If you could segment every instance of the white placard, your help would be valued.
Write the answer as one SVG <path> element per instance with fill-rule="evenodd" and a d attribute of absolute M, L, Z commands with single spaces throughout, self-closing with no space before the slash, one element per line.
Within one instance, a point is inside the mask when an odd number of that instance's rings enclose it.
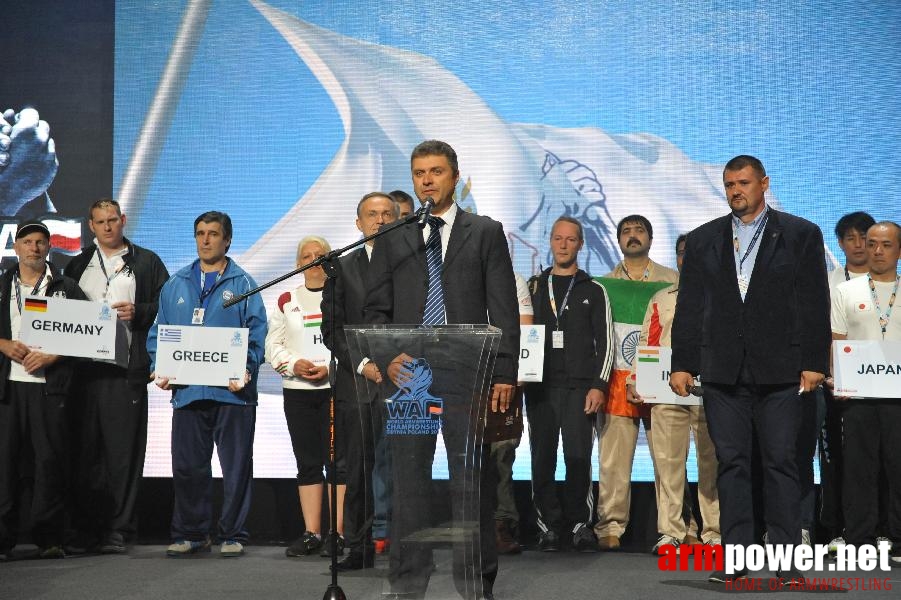
<path fill-rule="evenodd" d="M 544 351 L 545 345 L 544 341 L 545 325 L 521 325 L 520 356 L 519 361 L 518 382 L 539 382 L 543 381 Z"/>
<path fill-rule="evenodd" d="M 834 392 L 835 396 L 843 396 L 877 398 L 901 398 L 901 341 L 878 341 L 834 340 L 833 345 L 833 358 Z"/>
<path fill-rule="evenodd" d="M 24 299 L 22 308 L 19 340 L 28 346 L 45 353 L 66 356 L 100 359 L 115 359 L 116 313 L 107 303 L 57 297 L 29 296 Z"/>
<path fill-rule="evenodd" d="M 244 379 L 246 368 L 248 341 L 248 329 L 198 326 L 158 325 L 157 337 L 156 374 L 157 379 L 165 378 L 175 385 L 198 385 L 227 386 L 230 379 Z"/>
<path fill-rule="evenodd" d="M 301 355 L 315 365 L 320 366 L 327 365 L 330 359 L 330 351 L 324 344 L 323 335 L 321 330 L 322 318 L 322 313 L 305 315 L 303 321 L 304 325 Z"/>
<path fill-rule="evenodd" d="M 692 395 L 682 397 L 674 393 L 669 386 L 672 350 L 668 347 L 659 347 L 639 346 L 636 353 L 636 390 L 646 403 L 676 404 L 680 405 L 693 406 L 702 405 L 701 398 Z"/>

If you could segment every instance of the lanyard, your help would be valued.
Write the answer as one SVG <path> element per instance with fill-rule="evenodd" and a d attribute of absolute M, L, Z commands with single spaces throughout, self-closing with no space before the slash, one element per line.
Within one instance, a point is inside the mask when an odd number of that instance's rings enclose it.
<path fill-rule="evenodd" d="M 901 279 L 901 275 L 897 276 L 889 301 L 887 309 L 885 313 L 881 313 L 881 310 L 876 292 L 875 285 L 870 274 L 868 274 L 869 285 L 875 309 L 876 309 L 883 338 L 884 339 L 891 316 L 893 306 Z"/>
<path fill-rule="evenodd" d="M 124 266 L 114 272 L 112 276 L 109 276 L 105 267 L 105 262 L 100 250 L 99 245 L 96 249 L 98 261 L 100 266 L 100 268 L 106 281 L 106 286 L 104 294 L 104 299 L 106 299 L 108 295 L 111 282 L 124 270 Z"/>
<path fill-rule="evenodd" d="M 221 271 L 217 273 L 215 281 L 209 288 L 205 288 L 208 273 L 201 271 L 200 284 L 201 289 L 199 301 L 202 308 L 206 309 L 209 302 L 209 299 L 222 276 L 223 272 Z"/>
<path fill-rule="evenodd" d="M 645 268 L 641 281 L 648 281 L 650 274 L 650 260 L 648 264 Z M 624 262 L 623 262 L 621 266 L 623 271 L 628 279 L 629 280 L 634 280 Z"/>
<path fill-rule="evenodd" d="M 20 280 L 17 267 L 15 281 L 17 302 L 19 314 L 21 315 L 23 303 L 20 284 Z M 45 277 L 47 272 L 46 265 L 45 269 L 29 295 L 33 296 L 37 295 Z"/>
<path fill-rule="evenodd" d="M 739 264 L 739 274 L 743 273 L 743 265 L 749 255 L 756 245 L 763 230 L 768 220 L 769 215 L 769 211 L 768 207 L 764 216 L 764 217 L 758 225 L 756 230 L 744 254 L 740 259 Z M 734 237 L 733 242 L 736 255 L 739 253 L 739 240 L 737 228 L 733 220 L 732 224 Z"/>
<path fill-rule="evenodd" d="M 846 281 L 850 281 L 851 277 L 848 269 L 846 265 L 844 268 L 844 272 L 846 280 Z"/>
<path fill-rule="evenodd" d="M 549 275 L 548 280 L 548 286 L 550 301 L 550 305 L 556 321 L 556 329 L 560 330 L 560 325 L 559 323 L 567 304 L 569 295 L 573 287 L 575 279 L 575 275 L 573 275 L 561 304 L 559 312 L 556 307 L 556 301 L 553 286 L 553 275 Z"/>

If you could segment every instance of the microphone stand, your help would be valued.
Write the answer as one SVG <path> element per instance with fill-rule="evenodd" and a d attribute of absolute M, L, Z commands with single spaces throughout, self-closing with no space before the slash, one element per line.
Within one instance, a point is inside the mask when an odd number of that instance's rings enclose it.
<path fill-rule="evenodd" d="M 346 252 L 410 223 L 417 222 L 420 227 L 424 227 L 434 205 L 432 198 L 428 196 L 420 209 L 405 218 L 379 230 L 374 234 L 365 237 L 340 249 L 334 250 L 292 271 L 278 277 L 245 293 L 233 297 L 223 303 L 223 307 L 227 308 L 278 283 L 316 266 L 322 266 L 331 281 L 326 285 L 335 285 L 335 279 L 338 275 L 338 271 L 333 262 Z M 338 584 L 337 555 L 337 543 L 338 535 L 335 528 L 337 521 L 336 443 L 335 416 L 335 390 L 337 366 L 334 350 L 330 348 L 329 381 L 332 391 L 329 407 L 329 431 L 330 515 L 329 540 L 331 559 L 331 581 L 322 600 L 346 600 L 346 595 Z M 331 314 L 335 315 L 335 295 L 331 294 Z M 330 321 L 330 337 L 334 340 L 334 317 Z"/>

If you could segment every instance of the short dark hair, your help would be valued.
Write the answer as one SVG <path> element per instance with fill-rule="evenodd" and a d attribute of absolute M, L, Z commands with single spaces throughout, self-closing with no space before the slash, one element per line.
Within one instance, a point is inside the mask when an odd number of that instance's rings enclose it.
<path fill-rule="evenodd" d="M 114 208 L 120 217 L 122 213 L 120 205 L 117 201 L 110 198 L 104 197 L 92 203 L 89 209 L 89 220 L 93 220 L 93 211 L 96 209 L 110 208 L 110 207 Z"/>
<path fill-rule="evenodd" d="M 882 227 L 894 227 L 898 236 L 899 245 L 901 245 L 901 225 L 893 221 L 889 220 L 883 220 L 885 221 L 875 222 L 871 227 L 881 226 Z"/>
<path fill-rule="evenodd" d="M 679 245 L 683 243 L 687 243 L 687 239 L 688 235 L 687 233 L 681 233 L 677 238 L 675 244 L 674 250 L 678 253 Z"/>
<path fill-rule="evenodd" d="M 374 192 L 371 192 L 363 196 L 358 203 L 356 212 L 358 218 L 360 217 L 363 204 L 371 198 L 382 197 L 391 202 L 395 210 L 395 217 L 399 216 L 399 208 L 390 194 L 378 191 Z"/>
<path fill-rule="evenodd" d="M 232 222 L 229 215 L 223 212 L 217 211 L 207 211 L 198 216 L 194 222 L 194 231 L 196 233 L 197 225 L 202 222 L 206 224 L 215 222 L 220 224 L 224 238 L 229 241 L 226 251 L 230 248 L 233 233 Z"/>
<path fill-rule="evenodd" d="M 564 215 L 557 218 L 554 223 L 551 230 L 552 234 L 557 224 L 561 222 L 565 222 L 573 224 L 577 227 L 578 231 L 578 235 L 580 242 L 584 241 L 583 227 L 579 220 L 570 216 Z"/>
<path fill-rule="evenodd" d="M 840 218 L 836 224 L 835 229 L 835 235 L 840 241 L 851 229 L 855 229 L 863 235 L 866 235 L 867 230 L 876 223 L 874 218 L 869 214 L 863 211 L 857 211 L 845 215 Z"/>
<path fill-rule="evenodd" d="M 417 145 L 411 153 L 411 167 L 413 159 L 428 156 L 445 156 L 455 176 L 459 173 L 457 155 L 453 148 L 445 142 L 438 140 L 426 140 Z"/>
<path fill-rule="evenodd" d="M 408 203 L 415 208 L 415 204 L 412 196 L 400 189 L 389 192 L 388 194 L 392 200 L 396 203 Z"/>
<path fill-rule="evenodd" d="M 639 223 L 645 228 L 648 233 L 650 239 L 653 239 L 653 229 L 651 223 L 646 217 L 636 214 L 625 216 L 620 220 L 617 226 L 617 240 L 620 236 L 623 228 L 626 223 Z"/>
<path fill-rule="evenodd" d="M 727 162 L 724 168 L 724 171 L 739 171 L 750 165 L 762 180 L 766 175 L 766 171 L 761 161 L 756 157 L 749 155 L 740 155 L 733 158 Z"/>

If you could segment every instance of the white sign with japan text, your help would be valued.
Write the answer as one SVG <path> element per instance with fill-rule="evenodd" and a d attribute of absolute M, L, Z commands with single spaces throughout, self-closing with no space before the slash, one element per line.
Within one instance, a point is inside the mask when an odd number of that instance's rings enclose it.
<path fill-rule="evenodd" d="M 833 355 L 834 395 L 840 396 L 879 398 L 901 398 L 901 341 L 870 340 L 866 341 L 848 340 L 834 340 L 832 349 Z"/>

